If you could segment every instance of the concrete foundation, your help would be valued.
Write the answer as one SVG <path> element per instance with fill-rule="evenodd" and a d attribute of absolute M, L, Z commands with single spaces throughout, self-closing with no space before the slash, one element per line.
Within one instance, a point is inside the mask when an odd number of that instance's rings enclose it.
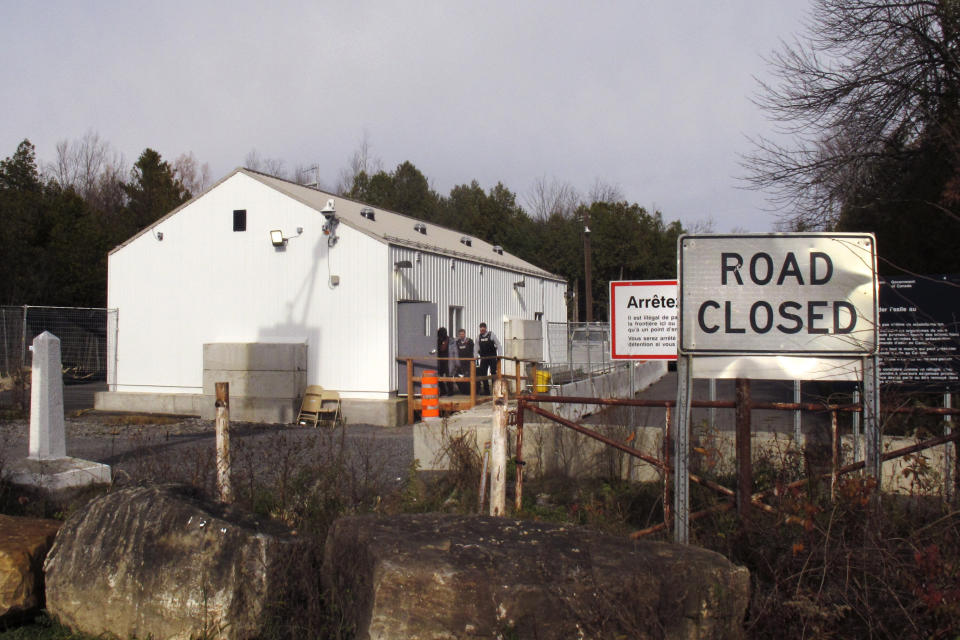
<path fill-rule="evenodd" d="M 99 411 L 132 412 L 198 416 L 202 414 L 205 397 L 201 394 L 190 394 L 119 392 L 97 392 L 95 395 L 94 408 Z"/>
<path fill-rule="evenodd" d="M 102 411 L 131 412 L 199 416 L 209 419 L 214 418 L 215 408 L 213 397 L 200 394 L 174 394 L 119 392 L 98 392 L 95 396 L 95 409 Z M 386 400 L 345 399 L 341 401 L 343 414 L 347 423 L 364 424 L 393 427 L 406 424 L 406 398 L 391 398 Z M 231 386 L 231 419 L 255 422 L 285 424 L 293 423 L 300 408 L 300 399 L 288 399 L 285 403 L 275 402 L 260 405 L 257 398 L 235 398 Z M 236 418 L 237 410 L 241 410 L 245 418 Z"/>
<path fill-rule="evenodd" d="M 384 400 L 341 399 L 342 412 L 347 423 L 366 424 L 389 427 L 394 427 L 407 424 L 407 399 L 394 397 Z"/>
<path fill-rule="evenodd" d="M 531 414 L 525 420 L 523 453 L 527 478 L 558 474 L 573 477 L 617 477 L 639 482 L 663 482 L 662 474 L 656 467 L 612 448 L 594 439 L 552 422 L 532 421 L 537 418 Z M 479 457 L 490 438 L 493 407 L 488 404 L 457 414 L 439 423 L 417 423 L 414 427 L 414 455 L 423 470 L 449 470 L 450 452 L 455 447 L 467 447 Z M 945 444 L 909 456 L 882 462 L 881 483 L 883 491 L 904 494 L 935 494 L 944 492 L 944 466 Z M 735 432 L 704 429 L 693 432 L 691 444 L 691 471 L 695 473 L 731 475 L 736 473 Z M 806 439 L 796 444 L 791 434 L 755 430 L 750 438 L 753 466 L 797 467 L 797 473 L 804 474 Z M 588 426 L 612 439 L 623 442 L 655 458 L 662 459 L 664 426 L 616 425 Z M 907 438 L 883 437 L 881 447 L 884 452 L 912 446 L 917 441 Z M 842 464 L 852 462 L 853 439 L 847 435 L 841 439 Z M 508 427 L 508 457 L 516 457 L 516 427 Z M 862 460 L 865 443 L 861 435 L 859 449 Z"/>

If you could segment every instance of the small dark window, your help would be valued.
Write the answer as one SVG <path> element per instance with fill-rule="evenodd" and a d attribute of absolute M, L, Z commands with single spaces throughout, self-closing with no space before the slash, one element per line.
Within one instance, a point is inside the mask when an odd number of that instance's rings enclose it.
<path fill-rule="evenodd" d="M 233 232 L 241 232 L 246 231 L 246 210 L 233 210 Z"/>

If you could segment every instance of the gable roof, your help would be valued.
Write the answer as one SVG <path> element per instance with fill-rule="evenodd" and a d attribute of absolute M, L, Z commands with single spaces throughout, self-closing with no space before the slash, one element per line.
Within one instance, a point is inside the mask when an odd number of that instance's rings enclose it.
<path fill-rule="evenodd" d="M 204 192 L 156 221 L 111 251 L 116 251 L 237 174 L 242 174 L 263 184 L 315 210 L 319 216 L 330 198 L 334 200 L 336 215 L 340 223 L 385 243 L 446 255 L 515 271 L 547 279 L 565 282 L 563 277 L 553 274 L 501 249 L 502 253 L 495 251 L 493 245 L 479 238 L 392 211 L 288 181 L 245 168 L 237 168 Z M 368 211 L 372 211 L 372 216 L 366 215 Z"/>

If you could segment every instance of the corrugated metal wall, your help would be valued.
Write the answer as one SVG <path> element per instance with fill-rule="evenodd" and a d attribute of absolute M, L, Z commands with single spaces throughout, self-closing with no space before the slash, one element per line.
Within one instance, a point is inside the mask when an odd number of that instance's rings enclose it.
<path fill-rule="evenodd" d="M 405 300 L 429 301 L 437 304 L 439 326 L 446 326 L 451 335 L 455 337 L 458 327 L 448 327 L 450 307 L 463 307 L 463 328 L 475 341 L 479 331 L 478 326 L 481 321 L 503 341 L 506 320 L 510 318 L 541 319 L 545 339 L 547 322 L 562 322 L 566 320 L 566 282 L 518 273 L 501 268 L 400 246 L 390 245 L 390 265 L 408 260 L 412 267 L 394 269 L 392 280 L 394 302 Z M 521 281 L 523 286 L 514 286 Z M 416 354 L 395 354 L 399 356 Z"/>

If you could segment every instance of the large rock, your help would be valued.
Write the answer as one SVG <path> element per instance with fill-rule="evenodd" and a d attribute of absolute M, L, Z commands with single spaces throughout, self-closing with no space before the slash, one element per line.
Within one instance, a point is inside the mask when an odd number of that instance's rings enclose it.
<path fill-rule="evenodd" d="M 749 595 L 749 572 L 715 553 L 699 548 L 647 541 L 638 542 L 579 529 L 540 522 L 428 514 L 377 518 L 361 516 L 338 519 L 328 534 L 322 576 L 331 603 L 356 630 L 358 639 L 428 639 L 512 637 L 547 639 L 592 638 L 740 638 Z"/>
<path fill-rule="evenodd" d="M 56 534 L 62 523 L 54 520 L 14 517 L 0 514 L 0 617 L 29 611 L 40 607 L 43 602 L 43 562 Z"/>
<path fill-rule="evenodd" d="M 190 489 L 174 487 L 124 489 L 93 500 L 69 518 L 58 535 L 45 564 L 47 609 L 64 624 L 91 635 L 110 634 L 123 638 L 188 639 L 193 637 L 243 639 L 261 634 L 271 605 L 285 600 L 283 572 L 293 566 L 301 546 L 297 538 L 273 525 L 271 531 L 244 515 L 194 497 Z"/>

